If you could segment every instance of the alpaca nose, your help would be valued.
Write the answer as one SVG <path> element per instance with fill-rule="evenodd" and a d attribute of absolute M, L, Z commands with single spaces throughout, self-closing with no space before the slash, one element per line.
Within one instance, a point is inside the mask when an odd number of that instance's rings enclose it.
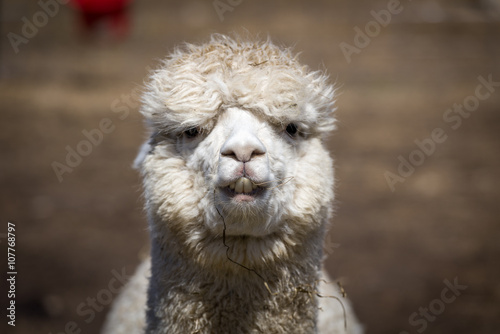
<path fill-rule="evenodd" d="M 222 156 L 232 157 L 243 163 L 250 161 L 253 158 L 260 155 L 264 155 L 266 153 L 266 149 L 262 142 L 252 133 L 245 131 L 239 131 L 239 132 L 232 134 L 226 141 L 223 145 L 221 151 Z"/>

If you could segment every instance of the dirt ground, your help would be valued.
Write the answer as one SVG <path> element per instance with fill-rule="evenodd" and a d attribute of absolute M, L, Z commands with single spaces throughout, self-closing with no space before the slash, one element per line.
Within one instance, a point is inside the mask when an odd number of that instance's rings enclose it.
<path fill-rule="evenodd" d="M 499 333 L 500 321 L 500 178 L 500 85 L 487 81 L 500 82 L 500 6 L 498 1 L 403 1 L 394 8 L 395 1 L 241 1 L 225 1 L 226 11 L 219 14 L 211 1 L 137 1 L 130 7 L 130 32 L 118 40 L 101 23 L 94 34 L 85 34 L 76 11 L 68 5 L 60 6 L 44 23 L 40 5 L 34 1 L 4 0 L 1 13 L 0 132 L 0 183 L 2 298 L 2 333 L 98 333 L 116 291 L 147 251 L 148 237 L 139 177 L 130 166 L 145 135 L 138 109 L 137 91 L 151 67 L 178 43 L 205 41 L 211 33 L 249 32 L 252 36 L 259 33 L 301 52 L 301 60 L 313 68 L 326 69 L 339 87 L 338 110 L 338 129 L 327 142 L 336 161 L 337 211 L 326 241 L 327 267 L 332 275 L 340 278 L 368 333 Z M 16 225 L 16 327 L 7 326 L 7 234 L 8 221 Z M 68 152 L 78 148 L 89 154 L 80 158 L 70 157 L 73 166 L 58 178 L 54 170 L 54 161 L 65 165 Z M 24 23 L 38 18 L 39 28 L 14 48 L 9 32 L 22 36 Z M 103 133 L 90 147 L 81 144 L 96 128 Z M 384 25 L 373 22 L 382 9 L 392 16 L 378 17 Z M 364 39 L 355 34 L 370 29 Z M 449 285 L 460 286 L 451 291 Z"/>

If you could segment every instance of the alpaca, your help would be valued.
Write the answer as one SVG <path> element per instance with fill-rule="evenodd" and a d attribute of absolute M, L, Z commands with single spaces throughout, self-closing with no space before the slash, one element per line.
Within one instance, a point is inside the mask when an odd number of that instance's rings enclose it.
<path fill-rule="evenodd" d="M 270 41 L 251 41 L 214 34 L 208 43 L 199 45 L 188 44 L 175 50 L 152 75 L 146 86 L 141 110 L 151 130 L 151 138 L 142 148 L 136 162 L 143 178 L 151 242 L 151 253 L 119 297 L 108 319 L 104 333 L 329 333 L 363 333 L 348 303 L 321 268 L 323 241 L 332 209 L 334 178 L 332 160 L 322 142 L 324 135 L 334 128 L 334 88 L 328 84 L 326 74 L 302 66 L 290 50 L 278 47 Z"/>

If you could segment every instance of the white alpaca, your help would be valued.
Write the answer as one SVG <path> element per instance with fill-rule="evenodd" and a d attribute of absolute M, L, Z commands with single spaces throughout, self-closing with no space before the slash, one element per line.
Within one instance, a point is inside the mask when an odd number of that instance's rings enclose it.
<path fill-rule="evenodd" d="M 261 42 L 235 40 L 216 34 L 209 43 L 175 50 L 152 75 L 143 98 L 142 112 L 152 130 L 152 136 L 137 160 L 143 176 L 151 239 L 151 257 L 139 269 L 116 303 L 105 327 L 104 333 L 176 333 L 183 334 L 206 333 L 362 333 L 346 300 L 321 269 L 323 240 L 330 216 L 334 184 L 332 160 L 322 143 L 323 135 L 334 128 L 333 110 L 334 90 L 323 73 L 310 71 L 293 57 L 290 50 L 278 48 L 269 41 Z"/>

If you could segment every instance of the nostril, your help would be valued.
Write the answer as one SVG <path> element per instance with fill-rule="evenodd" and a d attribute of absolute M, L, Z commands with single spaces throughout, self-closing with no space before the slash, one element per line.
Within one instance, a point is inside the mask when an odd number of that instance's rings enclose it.
<path fill-rule="evenodd" d="M 266 153 L 265 149 L 255 148 L 255 149 L 251 154 L 252 158 L 253 156 L 264 155 Z"/>
<path fill-rule="evenodd" d="M 221 150 L 221 155 L 228 156 L 230 156 L 235 155 L 234 151 L 230 148 L 226 147 L 226 145 L 224 145 L 224 146 Z"/>
<path fill-rule="evenodd" d="M 227 157 L 231 157 L 236 159 L 237 158 L 235 153 L 231 150 L 223 150 L 222 152 L 221 150 L 221 155 Z"/>

